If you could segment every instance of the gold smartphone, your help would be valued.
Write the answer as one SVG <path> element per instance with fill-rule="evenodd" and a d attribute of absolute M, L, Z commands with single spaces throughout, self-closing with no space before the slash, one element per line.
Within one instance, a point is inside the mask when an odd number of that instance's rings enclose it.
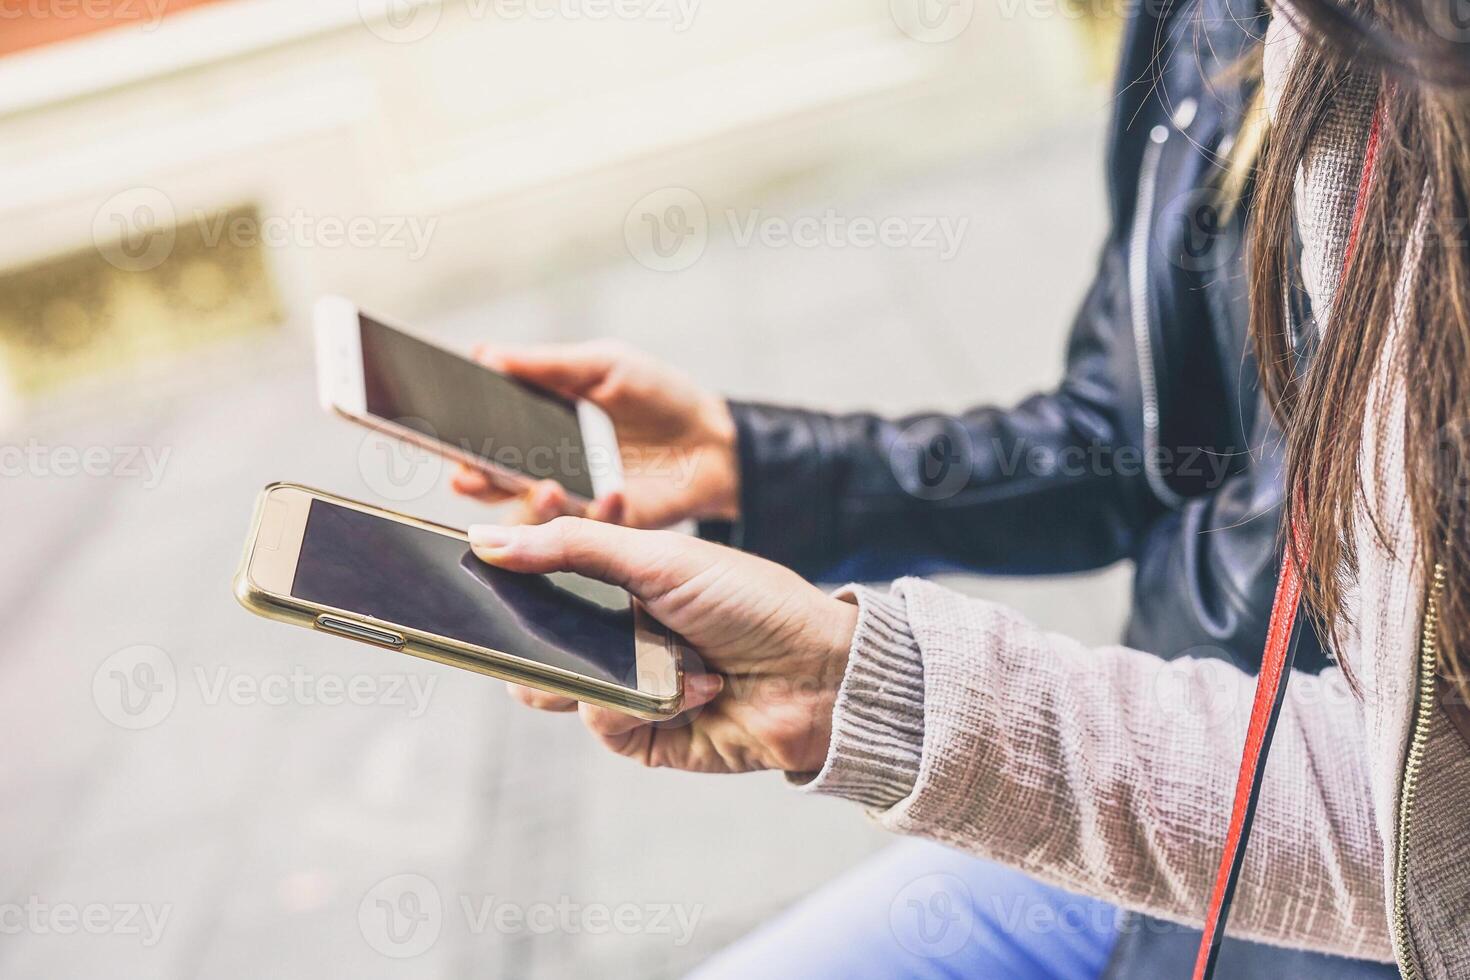
<path fill-rule="evenodd" d="M 676 715 L 682 701 L 681 645 L 676 637 L 654 620 L 639 602 L 623 589 L 573 574 L 527 575 L 487 566 L 472 554 L 464 532 L 298 485 L 279 483 L 266 487 L 258 499 L 247 543 L 233 586 L 240 603 L 258 615 L 481 673 L 653 720 Z"/>

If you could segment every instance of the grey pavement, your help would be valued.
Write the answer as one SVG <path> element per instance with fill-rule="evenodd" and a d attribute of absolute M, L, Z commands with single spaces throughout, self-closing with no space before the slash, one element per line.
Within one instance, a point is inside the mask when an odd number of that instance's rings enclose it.
<path fill-rule="evenodd" d="M 101 382 L 52 404 L 0 439 L 0 444 L 108 449 L 116 475 L 64 477 L 40 470 L 1 481 L 0 682 L 0 975 L 8 978 L 669 977 L 681 972 L 885 843 L 854 806 L 798 795 L 773 773 L 725 779 L 647 770 L 599 751 L 569 717 L 533 713 L 511 704 L 496 681 L 255 618 L 236 606 L 229 589 L 255 492 L 271 480 L 292 479 L 372 501 L 378 462 L 357 431 L 317 410 L 306 333 L 298 328 L 213 349 L 124 381 Z M 741 247 L 718 236 L 693 269 L 666 275 L 623 261 L 443 314 L 425 325 L 453 343 L 617 335 L 685 366 L 703 382 L 737 395 L 836 408 L 957 409 L 977 400 L 1008 401 L 1056 379 L 1069 312 L 1084 288 L 1103 226 L 1098 130 L 1079 125 L 998 155 L 837 202 L 794 188 L 786 199 L 814 212 L 833 205 L 855 214 L 961 214 L 971 218 L 961 250 L 950 262 L 921 251 Z M 1057 580 L 953 579 L 958 588 L 1010 602 L 1052 627 L 1098 642 L 1117 635 L 1127 571 Z M 484 514 L 439 486 L 401 508 L 459 525 Z M 337 703 L 352 682 L 364 703 Z"/>

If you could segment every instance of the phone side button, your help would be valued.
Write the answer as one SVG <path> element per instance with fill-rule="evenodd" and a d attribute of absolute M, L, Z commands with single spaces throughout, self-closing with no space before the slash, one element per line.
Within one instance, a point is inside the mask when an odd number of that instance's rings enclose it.
<path fill-rule="evenodd" d="M 320 615 L 316 621 L 316 627 L 322 630 L 349 638 L 395 649 L 401 649 L 405 643 L 405 638 L 393 632 L 327 615 Z"/>

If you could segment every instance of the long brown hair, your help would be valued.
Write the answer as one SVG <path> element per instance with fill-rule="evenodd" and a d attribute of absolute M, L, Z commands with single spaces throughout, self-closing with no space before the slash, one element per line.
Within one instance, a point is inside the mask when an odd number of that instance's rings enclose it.
<path fill-rule="evenodd" d="M 1470 694 L 1470 526 L 1470 253 L 1466 233 L 1470 152 L 1470 23 L 1457 25 L 1445 0 L 1279 0 L 1273 16 L 1289 16 L 1304 38 L 1280 95 L 1258 171 L 1251 219 L 1250 270 L 1252 331 L 1268 396 L 1285 425 L 1288 520 L 1303 533 L 1299 540 L 1288 535 L 1288 559 L 1303 565 L 1307 606 L 1334 639 L 1341 639 L 1345 590 L 1356 572 L 1355 523 L 1363 503 L 1380 541 L 1391 547 L 1373 474 L 1362 473 L 1359 449 L 1365 438 L 1402 439 L 1407 495 L 1415 533 L 1410 556 L 1423 570 L 1442 563 L 1448 585 L 1439 600 L 1440 644 L 1446 673 Z M 1332 124 L 1338 94 L 1365 86 L 1377 93 L 1372 175 L 1358 190 L 1351 250 L 1330 303 L 1330 323 L 1307 358 L 1294 339 L 1286 297 L 1293 287 L 1294 181 L 1316 134 Z M 1375 375 L 1385 355 L 1406 387 L 1402 432 L 1365 432 Z"/>

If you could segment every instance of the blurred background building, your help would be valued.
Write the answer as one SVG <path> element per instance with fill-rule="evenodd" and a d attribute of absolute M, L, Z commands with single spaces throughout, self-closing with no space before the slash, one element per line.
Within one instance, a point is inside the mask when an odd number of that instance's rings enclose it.
<path fill-rule="evenodd" d="M 494 681 L 257 620 L 235 606 L 228 586 L 256 491 L 288 478 L 460 525 L 484 514 L 448 493 L 436 461 L 375 443 L 316 408 L 308 316 L 316 295 L 337 292 L 454 344 L 622 336 L 738 397 L 887 412 L 1011 400 L 1056 380 L 1070 312 L 1085 286 L 1104 227 L 1101 146 L 1113 25 L 1104 11 L 1061 0 L 444 0 L 0 0 L 0 495 L 1 739 L 0 974 L 9 977 L 673 977 L 884 843 L 853 807 L 796 796 L 775 775 L 717 779 L 642 770 L 596 751 L 571 720 L 515 710 Z M 955 580 L 1086 640 L 1116 636 L 1127 571 L 1055 581 Z"/>

